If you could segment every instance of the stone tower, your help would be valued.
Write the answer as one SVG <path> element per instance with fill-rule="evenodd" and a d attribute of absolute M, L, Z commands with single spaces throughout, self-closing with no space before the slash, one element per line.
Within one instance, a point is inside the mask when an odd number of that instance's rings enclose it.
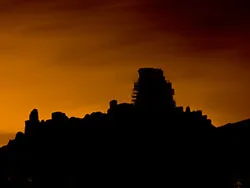
<path fill-rule="evenodd" d="M 174 93 L 171 82 L 167 81 L 164 76 L 163 72 L 161 69 L 151 68 L 142 68 L 138 70 L 139 76 L 139 77 L 138 81 L 134 83 L 134 87 L 133 91 L 132 100 L 136 108 L 137 108 L 141 110 L 151 111 L 165 110 L 163 111 L 169 110 L 173 110 L 176 106 L 175 102 L 173 98 Z"/>

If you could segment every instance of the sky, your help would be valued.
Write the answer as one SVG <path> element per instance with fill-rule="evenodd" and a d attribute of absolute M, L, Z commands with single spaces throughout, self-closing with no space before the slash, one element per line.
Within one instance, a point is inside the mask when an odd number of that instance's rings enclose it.
<path fill-rule="evenodd" d="M 41 119 L 49 119 L 53 111 L 64 111 L 68 116 L 83 117 L 87 113 L 95 111 L 107 111 L 109 100 L 116 99 L 120 102 L 130 102 L 133 85 L 138 76 L 137 71 L 140 67 L 155 67 L 164 69 L 166 78 L 172 82 L 176 93 L 175 98 L 178 106 L 190 106 L 192 111 L 200 109 L 211 119 L 213 124 L 217 126 L 246 119 L 250 117 L 249 83 L 250 79 L 250 13 L 248 0 L 188 0 L 93 0 L 89 1 L 73 0 L 0 0 L 0 77 L 1 81 L 0 102 L 0 145 L 17 132 L 24 130 L 24 122 L 33 108 L 37 108 Z"/>

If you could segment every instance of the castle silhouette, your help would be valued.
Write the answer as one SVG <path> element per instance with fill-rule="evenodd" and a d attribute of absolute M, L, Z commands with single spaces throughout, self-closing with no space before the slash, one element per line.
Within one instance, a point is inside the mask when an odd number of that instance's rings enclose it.
<path fill-rule="evenodd" d="M 131 103 L 119 103 L 115 100 L 110 101 L 110 105 L 107 113 L 95 112 L 88 114 L 83 118 L 68 117 L 62 112 L 53 112 L 51 119 L 39 121 L 38 109 L 33 109 L 30 114 L 29 119 L 25 121 L 25 131 L 17 133 L 15 139 L 10 140 L 8 144 L 0 149 L 0 187 L 87 187 L 106 186 L 113 187 L 144 186 L 155 187 L 159 186 L 176 187 L 181 187 L 185 186 L 214 188 L 215 187 L 250 187 L 249 155 L 247 149 L 250 142 L 250 120 L 229 124 L 216 128 L 202 111 L 191 111 L 189 106 L 184 110 L 182 106 L 177 107 L 174 98 L 174 90 L 170 81 L 166 80 L 162 69 L 150 68 L 142 68 L 138 70 L 139 78 L 134 84 Z"/>

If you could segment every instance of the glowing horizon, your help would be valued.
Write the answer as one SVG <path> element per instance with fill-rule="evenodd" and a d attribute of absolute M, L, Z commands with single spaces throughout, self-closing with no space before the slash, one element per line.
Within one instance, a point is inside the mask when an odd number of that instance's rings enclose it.
<path fill-rule="evenodd" d="M 175 99 L 178 106 L 190 106 L 192 110 L 202 110 L 212 121 L 216 126 L 249 118 L 250 114 L 248 97 L 250 93 L 249 84 L 250 80 L 249 69 L 249 50 L 250 46 L 248 6 L 241 2 L 227 1 L 222 3 L 212 0 L 208 3 L 195 0 L 184 2 L 153 0 L 94 0 L 90 1 L 70 0 L 61 1 L 57 0 L 23 0 L 2 0 L 0 4 L 1 23 L 0 36 L 1 43 L 0 52 L 0 77 L 2 81 L 0 96 L 1 103 L 0 110 L 2 114 L 0 122 L 0 133 L 23 131 L 25 121 L 33 108 L 38 108 L 41 119 L 48 119 L 53 111 L 63 111 L 69 116 L 82 117 L 93 110 L 98 111 L 107 111 L 109 100 L 116 99 L 120 102 L 130 102 L 133 83 L 137 78 L 137 70 L 141 67 L 155 67 L 162 68 L 167 79 L 171 81 L 176 94 Z"/>

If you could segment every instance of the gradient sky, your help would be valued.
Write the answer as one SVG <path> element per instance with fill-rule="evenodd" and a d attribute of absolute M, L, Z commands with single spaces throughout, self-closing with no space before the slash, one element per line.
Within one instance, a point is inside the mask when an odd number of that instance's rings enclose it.
<path fill-rule="evenodd" d="M 176 93 L 175 99 L 178 105 L 189 106 L 194 110 L 200 109 L 204 111 L 216 126 L 248 118 L 250 117 L 249 83 L 250 79 L 250 14 L 250 7 L 247 0 L 188 0 L 132 0 L 94 0 L 88 1 L 72 0 L 0 0 L 0 76 L 1 80 L 0 105 L 1 118 L 0 123 L 1 142 L 12 133 L 24 130 L 24 120 L 28 118 L 29 112 L 34 108 L 38 108 L 41 119 L 48 119 L 52 111 L 63 111 L 69 116 L 83 117 L 87 113 L 94 111 L 107 111 L 109 100 L 116 99 L 120 102 L 130 102 L 130 98 L 133 84 L 137 77 L 137 69 L 141 67 L 156 67 L 164 69 L 167 79 L 172 80 Z"/>

